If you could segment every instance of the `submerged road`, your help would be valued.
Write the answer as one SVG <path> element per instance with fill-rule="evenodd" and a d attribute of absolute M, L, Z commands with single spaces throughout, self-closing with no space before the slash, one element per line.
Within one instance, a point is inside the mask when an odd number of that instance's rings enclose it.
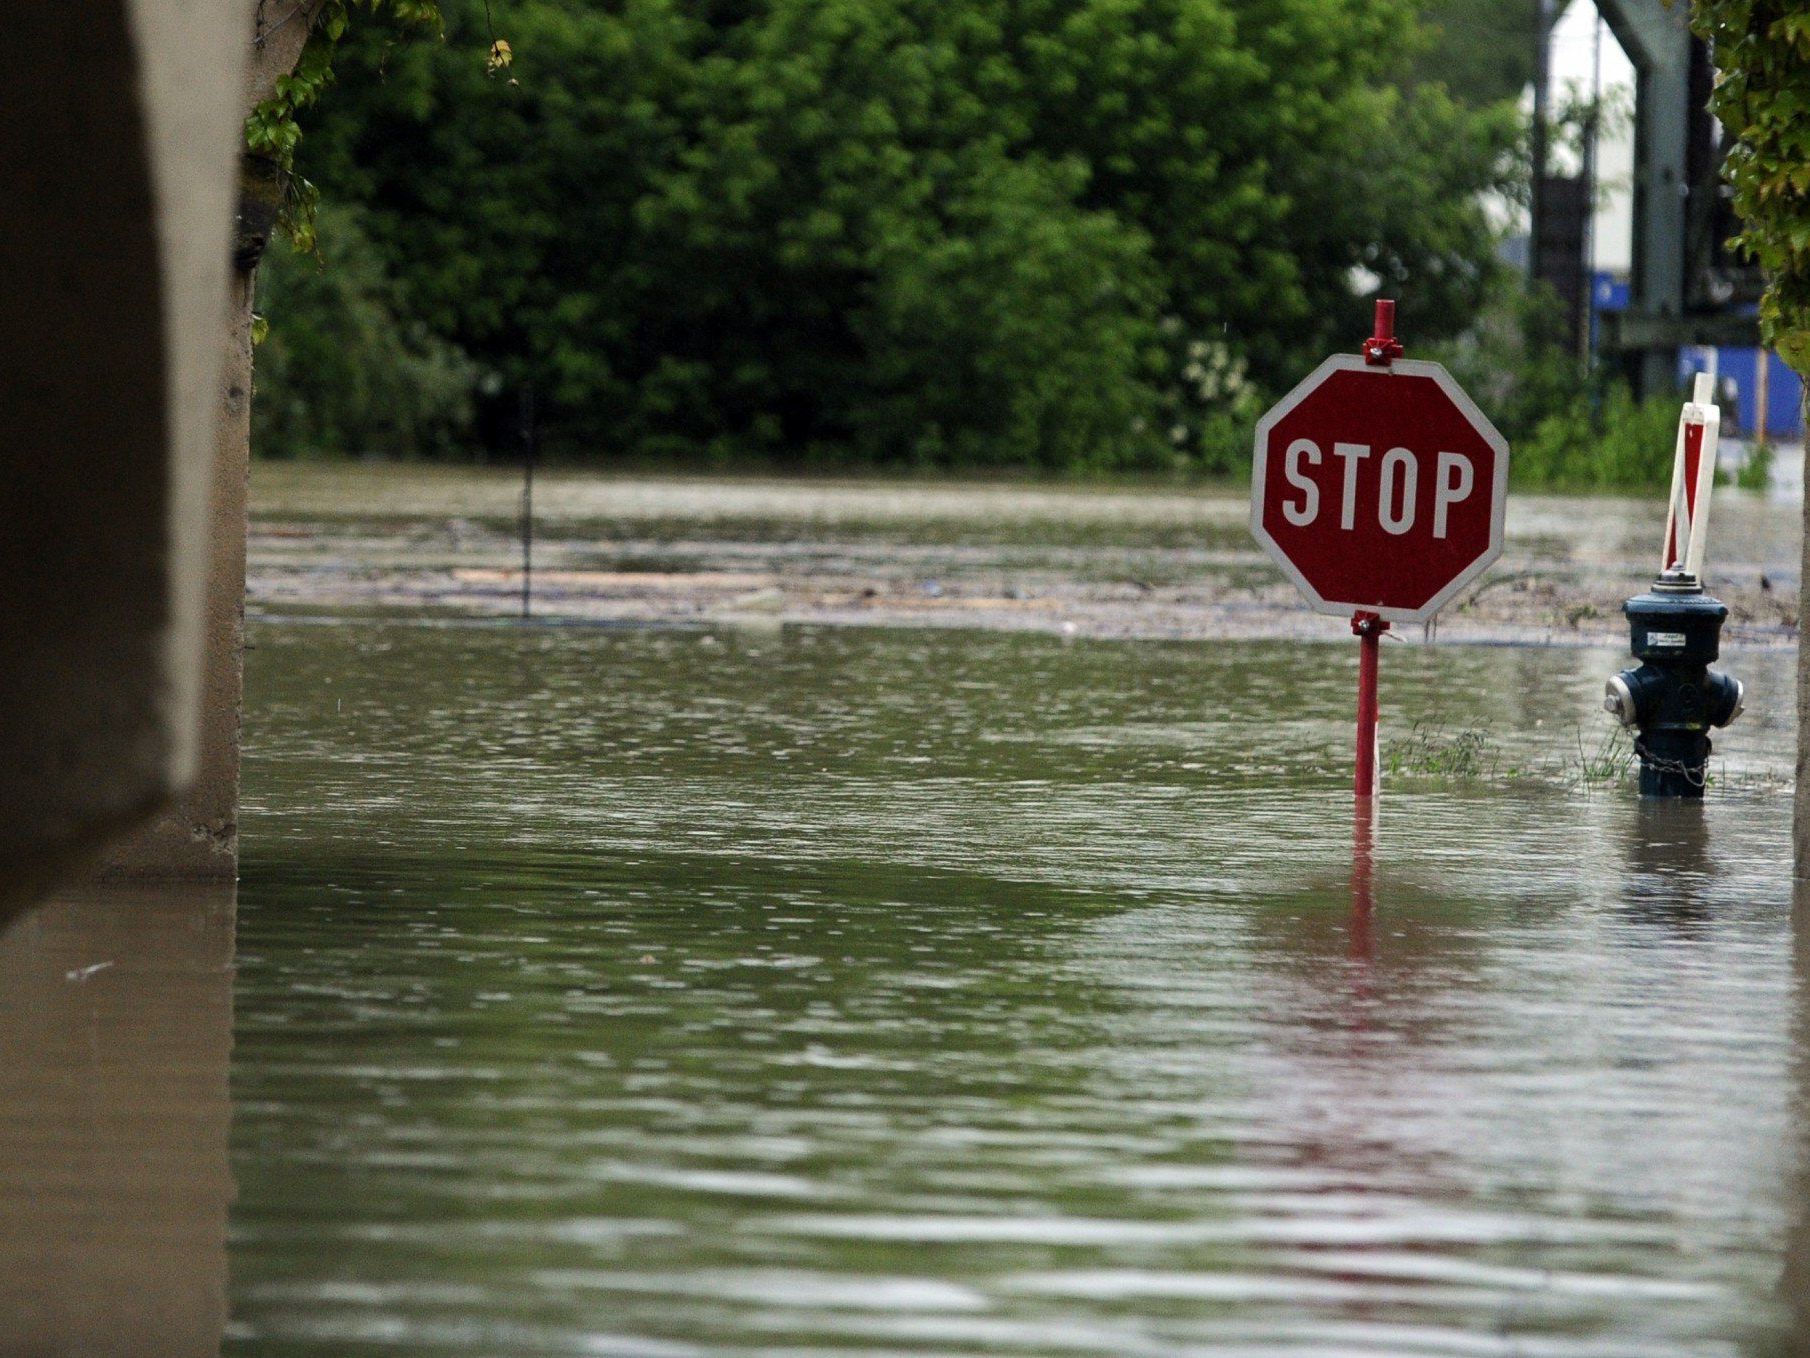
<path fill-rule="evenodd" d="M 1039 631 L 1106 638 L 1344 638 L 1343 622 L 1310 614 L 1248 535 L 1244 488 L 1099 488 L 1067 484 L 622 478 L 575 472 L 539 473 L 535 486 L 535 615 L 550 621 L 669 623 L 727 621 L 929 626 Z M 504 470 L 266 463 L 254 469 L 248 595 L 254 616 L 317 609 L 424 610 L 480 617 L 520 610 L 519 474 Z M 1504 557 L 1441 615 L 1435 635 L 1442 640 L 1527 644 L 1615 644 L 1626 635 L 1619 604 L 1650 581 L 1663 521 L 1663 498 L 1512 495 Z M 1794 497 L 1719 490 L 1711 541 L 1711 586 L 1732 610 L 1726 641 L 1733 648 L 1795 643 L 1801 508 Z"/>

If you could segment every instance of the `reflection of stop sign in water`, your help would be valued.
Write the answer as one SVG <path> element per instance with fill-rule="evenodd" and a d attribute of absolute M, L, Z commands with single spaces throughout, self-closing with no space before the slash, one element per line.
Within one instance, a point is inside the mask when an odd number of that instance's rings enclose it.
<path fill-rule="evenodd" d="M 1508 465 L 1508 444 L 1439 364 L 1399 359 L 1389 366 L 1371 366 L 1361 357 L 1341 354 L 1326 361 L 1265 415 L 1256 429 L 1251 530 L 1318 610 L 1343 614 L 1366 611 L 1397 621 L 1424 621 L 1501 552 Z"/>

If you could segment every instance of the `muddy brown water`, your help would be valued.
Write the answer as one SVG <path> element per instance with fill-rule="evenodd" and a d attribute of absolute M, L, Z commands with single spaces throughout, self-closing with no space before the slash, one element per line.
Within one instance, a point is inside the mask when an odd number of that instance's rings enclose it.
<path fill-rule="evenodd" d="M 1341 623 L 1305 613 L 1293 589 L 1250 539 L 1244 490 L 864 481 L 615 479 L 556 470 L 536 478 L 534 611 L 542 618 L 602 622 L 774 619 L 788 623 L 976 627 L 1122 639 L 1336 638 Z M 520 611 L 519 473 L 421 467 L 272 464 L 257 468 L 249 592 L 254 608 L 283 613 L 315 609 L 432 609 L 462 617 L 507 616 Z M 1436 635 L 1450 641 L 1621 645 L 1620 602 L 1650 581 L 1663 522 L 1662 497 L 1548 497 L 1511 494 L 1503 559 L 1443 611 Z M 1712 583 L 1731 608 L 1731 636 L 1748 645 L 1793 645 L 1797 620 L 1799 508 L 1795 501 L 1723 489 L 1712 513 Z"/>
<path fill-rule="evenodd" d="M 1801 1281 L 1810 1275 L 1810 932 L 1793 933 L 1789 856 L 1793 651 L 1763 636 L 1726 657 L 1750 690 L 1749 712 L 1717 742 L 1716 782 L 1702 808 L 1642 805 L 1594 708 L 1617 645 L 1393 645 L 1383 653 L 1384 786 L 1370 882 L 1354 882 L 1348 769 L 1355 656 L 1346 642 L 1118 638 L 1031 628 L 820 625 L 773 613 L 512 623 L 466 606 L 252 599 L 243 863 L 234 945 L 230 899 L 158 896 L 128 917 L 75 896 L 14 924 L 0 941 L 2 1306 L 56 1336 L 127 1315 L 158 1351 L 270 1355 L 1774 1355 L 1810 1344 Z M 336 531 L 372 543 L 420 528 L 346 514 Z M 676 524 L 663 541 L 763 541 L 749 521 L 732 533 Z M 1090 543 L 1064 546 L 1108 575 L 1125 537 Z M 899 549 L 951 544 L 921 524 Z"/>

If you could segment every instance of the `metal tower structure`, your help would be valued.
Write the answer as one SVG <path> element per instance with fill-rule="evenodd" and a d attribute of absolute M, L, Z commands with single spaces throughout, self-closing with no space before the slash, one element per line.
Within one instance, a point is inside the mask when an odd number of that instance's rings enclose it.
<path fill-rule="evenodd" d="M 1624 314 L 1604 317 L 1603 348 L 1620 354 L 1639 393 L 1670 392 L 1677 384 L 1677 350 L 1686 344 L 1753 345 L 1759 342 L 1757 321 L 1751 313 L 1761 283 L 1756 270 L 1732 259 L 1722 244 L 1736 227 L 1718 174 L 1722 155 L 1717 127 L 1707 108 L 1713 80 L 1707 49 L 1689 31 L 1687 5 L 1660 0 L 1595 0 L 1597 9 L 1635 68 L 1636 89 L 1631 306 Z"/>

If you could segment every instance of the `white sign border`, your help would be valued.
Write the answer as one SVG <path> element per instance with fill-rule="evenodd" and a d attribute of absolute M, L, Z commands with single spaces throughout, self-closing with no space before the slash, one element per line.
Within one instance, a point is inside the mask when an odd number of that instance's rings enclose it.
<path fill-rule="evenodd" d="M 1347 617 L 1356 612 L 1369 612 L 1393 622 L 1426 622 L 1498 558 L 1503 550 L 1509 464 L 1509 444 L 1442 365 L 1431 361 L 1398 359 L 1387 366 L 1369 364 L 1361 355 L 1334 354 L 1304 378 L 1259 420 L 1254 435 L 1250 527 L 1253 536 L 1298 588 L 1315 611 Z M 1432 378 L 1495 452 L 1491 528 L 1488 547 L 1423 606 L 1413 610 L 1324 598 L 1317 592 L 1262 525 L 1268 438 L 1273 428 L 1329 376 L 1336 371 L 1362 371 L 1383 378 L 1394 375 Z"/>

